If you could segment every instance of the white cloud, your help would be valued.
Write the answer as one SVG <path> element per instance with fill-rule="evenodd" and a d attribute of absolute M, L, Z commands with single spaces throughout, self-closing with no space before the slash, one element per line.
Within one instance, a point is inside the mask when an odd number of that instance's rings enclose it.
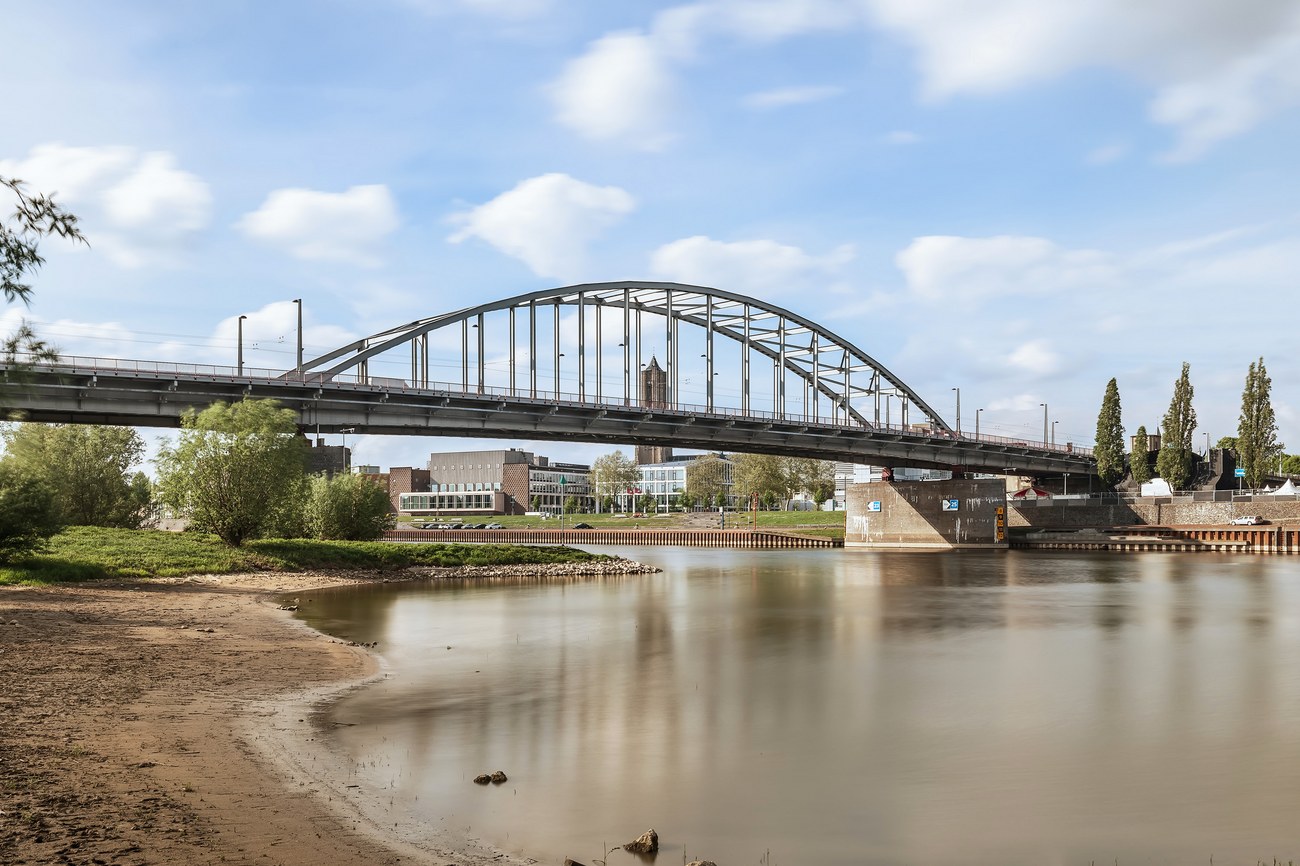
<path fill-rule="evenodd" d="M 292 255 L 301 259 L 342 262 L 371 267 L 381 264 L 376 250 L 386 236 L 397 229 L 400 223 L 395 202 L 385 185 L 353 186 L 341 194 L 294 188 L 273 190 L 258 210 L 248 213 L 237 223 L 237 227 L 248 236 L 286 250 Z"/>
<path fill-rule="evenodd" d="M 675 80 L 670 65 L 653 39 L 639 33 L 612 33 L 592 42 L 586 53 L 568 63 L 560 77 L 547 88 L 556 108 L 556 120 L 589 139 L 622 143 L 644 150 L 659 150 L 671 141 L 670 116 L 675 100 Z"/>
<path fill-rule="evenodd" d="M 57 200 L 77 211 L 92 249 L 102 250 L 116 263 L 129 268 L 169 262 L 209 224 L 213 200 L 208 185 L 196 175 L 177 167 L 174 155 L 161 151 L 142 153 L 130 147 L 73 147 L 52 143 L 34 147 L 25 160 L 0 160 L 0 174 L 24 179 L 36 190 L 58 192 Z"/>
<path fill-rule="evenodd" d="M 613 186 L 596 186 L 560 173 L 550 173 L 525 180 L 491 200 L 452 217 L 464 227 L 447 239 L 455 244 L 471 237 L 480 238 L 504 253 L 522 261 L 537 275 L 568 280 L 579 278 L 585 263 L 587 245 L 636 208 L 635 200 L 627 191 Z"/>
<path fill-rule="evenodd" d="M 807 104 L 828 100 L 840 95 L 845 91 L 842 87 L 827 85 L 818 86 L 793 86 L 780 88 L 749 94 L 742 101 L 746 107 L 760 110 L 778 108 L 794 105 Z"/>
<path fill-rule="evenodd" d="M 708 286 L 745 293 L 773 294 L 808 288 L 825 288 L 843 266 L 854 258 L 855 252 L 851 246 L 842 246 L 823 256 L 810 255 L 797 247 L 765 239 L 734 242 L 721 242 L 702 235 L 677 240 L 661 247 L 652 254 L 651 268 L 656 275 L 671 281 Z"/>
<path fill-rule="evenodd" d="M 1020 295 L 1046 295 L 1093 290 L 1110 285 L 1114 278 L 1114 262 L 1105 254 L 1088 250 L 1067 250 L 1046 239 L 1021 236 L 1000 236 L 985 238 L 946 236 L 924 236 L 916 239 L 896 256 L 896 263 L 906 278 L 909 289 L 924 300 L 941 303 L 976 303 L 992 298 Z"/>
<path fill-rule="evenodd" d="M 1012 366 L 1032 376 L 1052 376 L 1060 371 L 1062 362 L 1060 354 L 1054 350 L 1048 340 L 1041 338 L 1024 342 L 1014 347 L 1007 357 L 1007 362 Z"/>
<path fill-rule="evenodd" d="M 1153 120 L 1174 127 L 1180 139 L 1169 157 L 1177 159 L 1194 158 L 1215 142 L 1247 130 L 1266 116 L 1300 101 L 1300 9 L 1293 0 L 1254 0 L 1239 5 L 1215 0 L 1081 0 L 1071 3 L 1043 3 L 1036 0 L 989 0 L 976 4 L 939 0 L 867 0 L 877 24 L 897 34 L 916 49 L 924 96 L 933 100 L 964 93 L 991 94 L 1051 79 L 1080 68 L 1113 67 L 1150 81 L 1157 89 L 1150 107 Z"/>
<path fill-rule="evenodd" d="M 584 54 L 570 61 L 548 91 L 556 107 L 556 120 L 589 139 L 617 143 L 648 150 L 662 149 L 675 137 L 671 118 L 677 102 L 679 67 L 694 60 L 706 39 L 733 38 L 766 44 L 807 33 L 851 26 L 862 21 L 861 11 L 853 4 L 835 0 L 707 0 L 668 8 L 656 15 L 647 31 L 611 32 L 591 43 Z M 833 97 L 831 89 L 793 88 L 754 97 L 754 107 L 770 107 Z"/>

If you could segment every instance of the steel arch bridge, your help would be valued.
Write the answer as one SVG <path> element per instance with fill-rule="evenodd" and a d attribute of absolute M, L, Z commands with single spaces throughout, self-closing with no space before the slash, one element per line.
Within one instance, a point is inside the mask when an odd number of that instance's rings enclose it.
<path fill-rule="evenodd" d="M 899 378 L 854 344 L 794 312 L 723 290 L 675 283 L 609 282 L 536 291 L 412 322 L 356 341 L 298 366 L 296 373 L 329 381 L 347 373 L 368 382 L 372 360 L 410 346 L 410 381 L 426 388 L 431 384 L 430 340 L 444 334 L 460 340 L 461 390 L 484 393 L 490 386 L 514 396 L 566 398 L 602 403 L 610 397 L 625 406 L 652 401 L 658 409 L 688 406 L 713 413 L 718 407 L 714 378 L 721 373 L 719 339 L 736 344 L 739 380 L 739 413 L 766 412 L 778 419 L 801 417 L 877 428 L 889 423 L 891 400 L 899 400 L 899 423 L 907 428 L 913 406 L 932 430 L 953 432 L 945 420 Z M 681 372 L 701 365 L 682 364 L 683 324 L 698 329 L 703 351 L 703 403 L 685 401 Z M 662 336 L 666 391 L 660 400 L 641 394 L 633 378 L 644 363 L 652 329 Z M 504 382 L 489 378 L 488 333 L 494 329 L 506 340 Z M 606 349 L 615 338 L 621 359 L 621 390 L 612 396 L 605 389 Z M 568 382 L 576 379 L 575 391 L 564 391 L 564 348 L 577 348 Z M 772 388 L 766 400 L 756 399 L 751 387 L 756 378 L 766 378 Z M 765 377 L 756 374 L 754 355 L 771 363 Z M 539 340 L 539 324 L 551 333 Z M 527 342 L 521 346 L 521 330 L 527 331 Z M 525 377 L 520 355 L 528 362 Z"/>
<path fill-rule="evenodd" d="M 39 421 L 176 427 L 185 409 L 249 397 L 272 397 L 298 412 L 303 429 L 336 432 L 571 440 L 796 455 L 876 465 L 951 468 L 1009 474 L 1095 473 L 1089 450 L 965 434 L 954 429 L 904 381 L 855 344 L 799 314 L 743 295 L 707 287 L 657 282 L 606 282 L 535 291 L 403 324 L 304 361 L 300 342 L 296 366 L 286 371 L 69 357 L 20 372 L 1 365 L 0 403 Z M 657 388 L 642 387 L 643 365 L 659 378 Z"/>

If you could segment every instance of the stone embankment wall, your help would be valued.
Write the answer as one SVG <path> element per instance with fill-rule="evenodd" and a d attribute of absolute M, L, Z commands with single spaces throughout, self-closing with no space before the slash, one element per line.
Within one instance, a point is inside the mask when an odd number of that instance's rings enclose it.
<path fill-rule="evenodd" d="M 851 485 L 847 490 L 846 546 L 881 549 L 941 550 L 963 548 L 1005 548 L 1005 530 L 1006 495 L 1004 481 L 997 480 L 956 480 L 941 482 L 880 482 Z"/>
<path fill-rule="evenodd" d="M 1274 523 L 1296 520 L 1300 522 L 1300 500 L 1262 500 L 1258 497 L 1250 501 L 1220 502 L 1193 501 L 1189 498 L 1165 498 L 1138 499 L 1130 503 L 1094 504 L 1087 500 L 1049 500 L 1047 504 L 1011 502 L 1008 511 L 1008 525 L 1013 528 L 1080 528 L 1149 525 L 1227 525 L 1236 517 L 1256 514 Z"/>

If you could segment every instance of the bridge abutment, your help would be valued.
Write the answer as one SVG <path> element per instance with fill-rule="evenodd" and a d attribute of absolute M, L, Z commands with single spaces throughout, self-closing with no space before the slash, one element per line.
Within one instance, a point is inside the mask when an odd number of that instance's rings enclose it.
<path fill-rule="evenodd" d="M 1006 549 L 1006 488 L 1003 479 L 900 482 L 879 482 L 851 485 L 847 491 L 846 548 L 935 551 L 958 549 Z"/>

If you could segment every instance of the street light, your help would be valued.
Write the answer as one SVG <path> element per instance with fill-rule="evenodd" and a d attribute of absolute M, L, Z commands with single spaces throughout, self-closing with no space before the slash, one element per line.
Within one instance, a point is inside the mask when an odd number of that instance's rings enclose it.
<path fill-rule="evenodd" d="M 239 315 L 237 322 L 237 366 L 238 374 L 242 377 L 244 368 L 243 345 L 243 323 L 247 316 L 245 315 Z"/>
<path fill-rule="evenodd" d="M 1055 434 L 1056 426 L 1059 422 L 1059 420 L 1053 420 L 1051 423 L 1051 445 L 1054 449 L 1055 445 Z"/>
<path fill-rule="evenodd" d="M 954 387 L 950 389 L 956 393 L 956 432 L 959 439 L 961 435 L 961 412 L 960 389 L 959 387 Z"/>
<path fill-rule="evenodd" d="M 976 409 L 975 420 L 975 439 L 979 441 L 980 433 L 980 413 L 985 410 L 982 408 Z"/>
<path fill-rule="evenodd" d="M 1048 408 L 1046 403 L 1040 403 L 1039 405 L 1044 409 L 1043 434 L 1043 442 L 1046 447 L 1048 443 Z"/>
<path fill-rule="evenodd" d="M 293 301 L 297 308 L 296 351 L 296 369 L 301 372 L 303 361 L 303 318 L 302 299 L 300 298 Z"/>
<path fill-rule="evenodd" d="M 350 469 L 350 456 L 347 450 L 346 441 L 346 435 L 349 433 L 355 433 L 357 429 L 350 427 L 340 429 L 343 439 L 343 454 L 345 466 L 345 472 Z"/>

